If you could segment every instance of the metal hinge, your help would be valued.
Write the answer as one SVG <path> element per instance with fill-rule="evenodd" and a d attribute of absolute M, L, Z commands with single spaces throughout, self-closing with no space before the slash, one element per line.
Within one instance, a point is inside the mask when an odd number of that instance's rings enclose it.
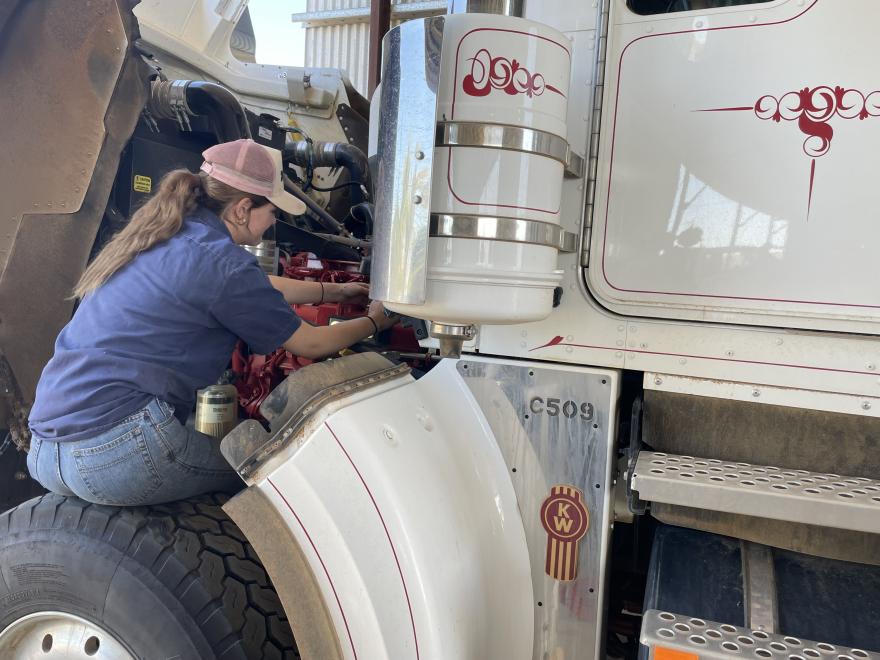
<path fill-rule="evenodd" d="M 599 137 L 601 124 L 605 66 L 609 11 L 609 0 L 602 0 L 597 9 L 598 13 L 592 86 L 592 104 L 589 147 L 586 159 L 586 186 L 585 207 L 581 247 L 580 264 L 583 269 L 589 267 L 590 248 L 596 187 L 599 151 Z"/>
<path fill-rule="evenodd" d="M 583 269 L 589 267 L 591 236 L 591 226 L 587 225 L 584 229 L 581 248 L 580 265 Z"/>

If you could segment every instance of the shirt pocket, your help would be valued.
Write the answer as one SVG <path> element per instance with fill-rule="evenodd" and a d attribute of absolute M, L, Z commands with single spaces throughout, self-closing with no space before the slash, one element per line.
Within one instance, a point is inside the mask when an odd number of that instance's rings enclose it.
<path fill-rule="evenodd" d="M 112 505 L 127 506 L 141 504 L 161 486 L 161 477 L 149 452 L 143 429 L 139 426 L 135 426 L 109 441 L 91 448 L 76 449 L 72 451 L 78 473 L 88 490 L 100 503 Z"/>

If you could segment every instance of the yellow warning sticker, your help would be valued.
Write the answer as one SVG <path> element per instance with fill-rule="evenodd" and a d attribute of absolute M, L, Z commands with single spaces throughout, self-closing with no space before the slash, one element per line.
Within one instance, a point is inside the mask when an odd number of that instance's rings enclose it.
<path fill-rule="evenodd" d="M 143 193 L 150 193 L 152 188 L 152 182 L 150 177 L 142 175 L 135 175 L 134 177 L 133 188 L 135 191 Z"/>

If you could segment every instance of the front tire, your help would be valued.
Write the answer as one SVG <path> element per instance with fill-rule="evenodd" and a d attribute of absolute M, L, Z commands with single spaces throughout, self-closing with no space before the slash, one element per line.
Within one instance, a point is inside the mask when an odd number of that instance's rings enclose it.
<path fill-rule="evenodd" d="M 0 658 L 24 658 L 28 648 L 40 648 L 49 660 L 67 639 L 79 640 L 62 657 L 104 658 L 119 657 L 118 645 L 134 658 L 192 658 L 234 660 L 290 660 L 299 657 L 283 609 L 267 575 L 249 542 L 221 509 L 222 496 L 209 496 L 152 507 L 115 508 L 51 494 L 28 501 L 0 517 Z"/>

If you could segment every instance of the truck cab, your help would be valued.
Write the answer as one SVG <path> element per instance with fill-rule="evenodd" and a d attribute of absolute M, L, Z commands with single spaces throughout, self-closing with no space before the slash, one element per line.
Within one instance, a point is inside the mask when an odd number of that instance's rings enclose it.
<path fill-rule="evenodd" d="M 880 598 L 880 350 L 872 234 L 878 193 L 870 163 L 880 144 L 880 99 L 870 27 L 880 11 L 870 0 L 734 0 L 458 1 L 396 25 L 382 39 L 381 81 L 367 100 L 339 69 L 260 65 L 240 50 L 251 38 L 246 0 L 48 1 L 8 3 L 0 13 L 3 142 L 10 157 L 0 202 L 0 423 L 9 433 L 0 455 L 9 472 L 0 527 L 0 646 L 2 657 L 403 658 L 509 659 L 738 657 L 861 660 L 878 657 Z M 315 363 L 283 351 L 257 356 L 241 345 L 229 359 L 241 422 L 218 442 L 244 486 L 233 498 L 214 495 L 153 507 L 112 508 L 45 493 L 26 475 L 27 413 L 55 337 L 76 308 L 69 292 L 88 262 L 173 167 L 198 168 L 204 148 L 242 136 L 283 150 L 287 175 L 307 202 L 303 216 L 287 216 L 253 253 L 268 273 L 301 279 L 370 282 L 372 296 L 403 317 L 401 324 L 336 358 Z M 298 306 L 307 321 L 324 325 L 366 313 L 355 305 Z"/>

